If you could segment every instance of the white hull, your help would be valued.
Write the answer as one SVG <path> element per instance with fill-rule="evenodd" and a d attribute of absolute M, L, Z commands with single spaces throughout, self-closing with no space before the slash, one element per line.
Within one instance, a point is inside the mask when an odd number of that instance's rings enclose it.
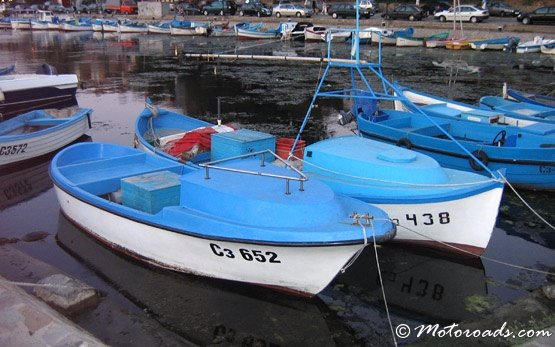
<path fill-rule="evenodd" d="M 418 105 L 445 104 L 447 107 L 458 110 L 463 112 L 467 112 L 472 110 L 471 108 L 466 106 L 453 103 L 446 102 L 442 100 L 411 92 L 412 91 L 404 91 L 404 96 L 408 98 L 411 102 Z M 507 124 L 518 127 L 523 127 L 537 123 L 536 121 L 519 119 L 513 118 L 505 115 L 499 112 L 499 118 L 498 122 Z M 401 111 L 409 111 L 403 105 L 400 101 L 395 101 L 394 104 L 396 110 Z"/>
<path fill-rule="evenodd" d="M 146 27 L 137 27 L 133 26 L 119 25 L 118 27 L 118 31 L 121 33 L 146 33 L 148 32 L 148 28 Z"/>
<path fill-rule="evenodd" d="M 305 41 L 324 41 L 324 38 L 325 32 L 316 31 L 312 31 L 307 28 L 305 31 Z"/>
<path fill-rule="evenodd" d="M 376 32 L 371 32 L 371 43 L 374 44 L 378 44 L 381 42 L 382 45 L 396 45 L 397 40 L 396 37 L 392 37 L 381 35 L 380 33 Z"/>
<path fill-rule="evenodd" d="M 148 25 L 148 33 L 159 34 L 171 34 L 171 31 L 169 27 L 167 28 L 163 28 L 156 26 L 152 25 Z"/>
<path fill-rule="evenodd" d="M 14 29 L 31 29 L 31 25 L 30 21 L 20 21 L 12 20 L 11 23 L 11 28 Z"/>
<path fill-rule="evenodd" d="M 92 31 L 92 26 L 85 26 L 75 25 L 67 23 L 63 23 L 60 28 L 64 31 Z"/>
<path fill-rule="evenodd" d="M 60 28 L 60 24 L 58 23 L 49 22 L 47 25 L 48 25 L 48 29 L 53 30 L 59 30 Z"/>
<path fill-rule="evenodd" d="M 407 38 L 401 37 L 397 37 L 396 40 L 396 46 L 401 47 L 422 47 L 424 42 L 423 40 L 418 40 Z"/>
<path fill-rule="evenodd" d="M 62 210 L 69 219 L 78 222 L 80 226 L 95 237 L 113 248 L 156 266 L 199 275 L 274 287 L 306 294 L 316 294 L 327 286 L 341 268 L 364 245 L 353 245 L 321 247 L 317 246 L 310 247 L 302 246 L 295 247 L 239 243 L 202 238 L 163 229 L 122 217 L 91 205 L 76 198 L 55 186 L 56 193 Z M 250 251 L 257 250 L 265 254 L 276 253 L 278 262 L 269 262 L 249 261 L 241 255 L 241 249 Z M 233 257 L 225 256 L 233 253 Z"/>
<path fill-rule="evenodd" d="M 93 31 L 98 32 L 104 31 L 103 30 L 102 24 L 95 24 L 93 23 L 92 25 Z"/>
<path fill-rule="evenodd" d="M 47 22 L 43 22 L 31 21 L 31 29 L 34 30 L 49 30 L 49 26 Z"/>
<path fill-rule="evenodd" d="M 118 27 L 117 25 L 103 24 L 102 25 L 102 30 L 105 32 L 116 32 L 118 31 Z"/>
<path fill-rule="evenodd" d="M 185 28 L 171 27 L 170 31 L 171 35 L 184 36 L 205 35 L 209 34 L 208 33 L 208 29 L 204 27 L 191 27 Z"/>
<path fill-rule="evenodd" d="M 516 53 L 522 54 L 527 53 L 536 53 L 540 52 L 540 45 L 528 45 L 524 46 L 517 46 Z"/>
<path fill-rule="evenodd" d="M 440 48 L 445 47 L 448 41 L 442 40 L 428 40 L 430 41 L 425 41 L 424 46 L 427 48 Z"/>
<path fill-rule="evenodd" d="M 540 49 L 540 52 L 544 54 L 551 54 L 551 55 L 555 54 L 555 47 L 551 48 L 549 48 L 546 46 L 542 45 Z"/>
<path fill-rule="evenodd" d="M 504 49 L 506 44 L 502 43 L 498 44 L 489 44 L 485 43 L 481 44 L 476 44 L 473 42 L 471 42 L 470 45 L 471 48 L 475 50 L 502 50 Z"/>
<path fill-rule="evenodd" d="M 489 242 L 496 220 L 503 189 L 497 188 L 480 194 L 452 201 L 430 203 L 408 204 L 373 204 L 387 212 L 391 219 L 398 223 L 397 234 L 393 241 L 413 241 L 442 247 L 441 243 L 446 243 L 476 254 L 481 254 Z M 449 245 L 443 248 L 450 249 Z"/>
<path fill-rule="evenodd" d="M 49 132 L 35 136 L 28 135 L 15 140 L 4 140 L 0 138 L 0 165 L 5 165 L 36 157 L 52 152 L 61 148 L 77 139 L 84 134 L 88 129 L 88 120 L 86 116 L 84 118 L 67 127 L 53 132 Z"/>

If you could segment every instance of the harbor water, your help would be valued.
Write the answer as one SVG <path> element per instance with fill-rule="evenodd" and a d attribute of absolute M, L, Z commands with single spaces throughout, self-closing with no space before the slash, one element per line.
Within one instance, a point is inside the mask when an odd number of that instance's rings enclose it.
<path fill-rule="evenodd" d="M 369 246 L 351 267 L 337 277 L 321 294 L 311 299 L 294 298 L 262 288 L 165 271 L 138 263 L 95 242 L 62 215 L 48 173 L 48 157 L 0 173 L 0 249 L 9 246 L 56 267 L 92 286 L 133 314 L 143 314 L 156 321 L 165 329 L 196 345 L 291 346 L 390 345 L 393 341 L 381 289 L 374 249 Z M 0 33 L 0 68 L 15 63 L 18 73 L 32 73 L 43 63 L 51 64 L 61 73 L 76 73 L 80 81 L 77 97 L 79 106 L 93 108 L 90 140 L 133 146 L 134 122 L 148 97 L 159 107 L 169 109 L 215 123 L 218 119 L 245 128 L 271 133 L 279 137 L 295 137 L 325 65 L 318 63 L 242 60 L 189 60 L 182 57 L 182 52 L 324 57 L 327 51 L 325 43 L 284 42 L 280 41 L 240 42 L 233 37 L 174 37 L 159 35 L 6 31 Z M 377 251 L 392 325 L 444 324 L 479 318 L 500 306 L 544 285 L 548 280 L 546 274 L 526 269 L 555 272 L 555 232 L 536 217 L 516 194 L 506 188 L 493 235 L 482 259 L 469 259 L 430 252 L 413 246 L 385 245 Z M 503 83 L 521 90 L 549 92 L 555 88 L 555 56 L 536 54 L 518 55 L 507 52 L 452 51 L 437 49 L 384 47 L 382 54 L 384 75 L 412 88 L 474 104 L 484 95 L 500 95 Z M 340 99 L 322 99 L 316 105 L 302 138 L 308 143 L 346 132 L 337 122 L 336 114 L 349 108 L 348 102 Z M 551 223 L 555 223 L 555 200 L 549 192 L 518 191 L 524 200 Z M 110 323 L 94 320 L 95 313 L 92 307 L 88 312 L 75 315 L 72 319 L 106 342 Z M 342 87 L 350 83 L 347 71 L 329 75 L 328 84 Z M 377 48 L 362 45 L 362 59 L 377 59 Z M 335 50 L 348 52 L 351 46 L 336 43 Z M 24 237 L 32 232 L 41 232 L 38 241 Z M 416 337 L 412 336 L 400 343 L 412 342 Z"/>

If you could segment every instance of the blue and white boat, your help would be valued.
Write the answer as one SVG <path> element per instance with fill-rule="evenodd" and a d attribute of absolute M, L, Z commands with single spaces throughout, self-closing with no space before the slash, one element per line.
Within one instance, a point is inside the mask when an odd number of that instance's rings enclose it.
<path fill-rule="evenodd" d="M 89 18 L 77 18 L 73 20 L 67 20 L 60 23 L 60 30 L 65 31 L 93 31 L 92 22 Z"/>
<path fill-rule="evenodd" d="M 202 170 L 128 147 L 99 143 L 84 143 L 71 146 L 59 152 L 51 162 L 51 175 L 62 211 L 72 221 L 99 241 L 119 251 L 156 266 L 203 276 L 260 285 L 303 295 L 313 295 L 325 288 L 341 269 L 368 244 L 390 240 L 395 235 L 395 227 L 382 210 L 357 200 L 337 195 L 328 187 L 315 179 L 307 180 L 303 174 L 293 169 L 276 166 L 256 158 L 207 163 Z"/>
<path fill-rule="evenodd" d="M 297 23 L 293 22 L 281 22 L 277 28 L 264 30 L 262 27 L 250 26 L 246 27 L 242 26 L 236 27 L 235 28 L 237 39 L 241 40 L 262 39 L 280 39 L 288 34 L 294 28 Z"/>
<path fill-rule="evenodd" d="M 97 32 L 101 32 L 104 31 L 103 27 L 105 23 L 107 26 L 111 26 L 114 27 L 114 31 L 117 31 L 117 19 L 107 19 L 97 18 L 92 21 L 92 25 L 93 31 Z"/>
<path fill-rule="evenodd" d="M 4 75 L 8 75 L 14 73 L 15 71 L 15 64 L 12 64 L 12 65 L 2 68 L 0 68 L 0 76 Z"/>
<path fill-rule="evenodd" d="M 41 156 L 59 149 L 82 136 L 90 127 L 90 116 L 93 110 L 86 108 L 79 109 L 68 109 L 73 112 L 69 115 L 66 110 L 37 110 L 22 114 L 13 118 L 0 123 L 0 166 L 14 163 Z"/>
<path fill-rule="evenodd" d="M 499 111 L 517 119 L 523 119 L 535 121 L 540 121 L 555 124 L 555 108 L 537 105 L 525 102 L 512 101 L 506 98 L 495 96 L 485 96 L 480 99 L 480 105 L 488 107 L 492 110 Z"/>
<path fill-rule="evenodd" d="M 490 39 L 475 41 L 470 42 L 470 47 L 475 50 L 504 50 L 519 44 L 520 38 L 511 36 L 513 37 L 505 37 Z"/>
<path fill-rule="evenodd" d="M 357 117 L 358 129 L 364 136 L 406 147 L 430 155 L 443 166 L 460 170 L 488 173 L 505 169 L 505 177 L 512 185 L 528 189 L 555 190 L 555 146 L 555 124 L 515 119 L 501 113 L 475 108 L 460 108 L 458 103 L 453 101 L 443 102 L 436 100 L 442 100 L 428 94 L 420 92 L 410 95 L 404 90 L 394 89 L 403 97 L 396 101 L 397 110 L 377 110 L 359 113 Z M 430 103 L 422 102 L 414 98 L 415 95 L 432 99 L 437 101 Z M 506 124 L 507 120 L 517 121 L 515 125 Z"/>
<path fill-rule="evenodd" d="M 147 33 L 148 29 L 147 24 L 134 21 L 127 20 L 119 23 L 118 24 L 118 32 L 123 33 Z"/>
<path fill-rule="evenodd" d="M 158 22 L 150 24 L 147 25 L 149 35 L 150 34 L 171 34 L 170 30 L 172 21 L 164 21 L 162 22 Z"/>
<path fill-rule="evenodd" d="M 412 103 L 419 106 L 425 106 L 426 110 L 434 109 L 435 115 L 441 115 L 440 109 L 444 110 L 444 115 L 449 117 L 453 114 L 456 115 L 462 112 L 469 115 L 474 113 L 475 117 L 467 117 L 471 120 L 479 122 L 486 122 L 499 125 L 510 125 L 518 127 L 522 127 L 534 124 L 538 122 L 545 122 L 545 118 L 536 117 L 528 110 L 522 113 L 512 112 L 505 112 L 501 110 L 493 109 L 485 105 L 473 105 L 433 95 L 420 91 L 395 83 L 395 89 L 399 92 Z M 409 109 L 401 101 L 395 101 L 395 110 L 405 111 Z"/>
<path fill-rule="evenodd" d="M 518 101 L 525 102 L 542 106 L 548 107 L 555 108 L 555 97 L 547 95 L 544 95 L 536 93 L 530 93 L 524 92 L 509 88 L 508 87 L 506 92 L 507 96 Z"/>
<path fill-rule="evenodd" d="M 517 45 L 516 49 L 516 53 L 522 54 L 525 53 L 539 53 L 541 50 L 541 46 L 553 43 L 555 43 L 555 39 L 544 39 L 544 38 L 540 36 L 536 36 L 533 40 L 525 42 L 523 42 Z"/>
<path fill-rule="evenodd" d="M 210 34 L 210 29 L 208 23 L 197 22 L 187 21 L 173 21 L 170 27 L 170 31 L 171 35 L 176 36 L 206 36 Z"/>

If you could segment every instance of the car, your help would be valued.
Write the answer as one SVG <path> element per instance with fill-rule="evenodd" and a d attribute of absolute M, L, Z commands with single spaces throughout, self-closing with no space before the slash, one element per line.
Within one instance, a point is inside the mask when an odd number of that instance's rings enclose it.
<path fill-rule="evenodd" d="M 234 1 L 224 0 L 217 0 L 207 5 L 202 8 L 202 13 L 206 16 L 211 14 L 224 15 L 233 15 L 236 13 L 237 7 Z"/>
<path fill-rule="evenodd" d="M 377 7 L 375 3 L 375 0 L 360 0 L 359 4 L 359 8 L 361 9 L 365 9 L 369 10 L 373 12 L 376 12 L 376 9 Z"/>
<path fill-rule="evenodd" d="M 545 7 L 541 7 L 532 12 L 528 13 L 519 14 L 517 17 L 517 21 L 521 22 L 521 23 L 526 25 L 531 24 L 551 24 L 555 23 L 555 6 L 549 6 Z"/>
<path fill-rule="evenodd" d="M 283 2 L 273 7 L 272 11 L 276 17 L 281 18 L 279 17 L 286 16 L 307 17 L 311 17 L 314 13 L 312 9 L 308 8 L 298 5 L 290 3 L 283 3 Z"/>
<path fill-rule="evenodd" d="M 458 20 L 456 21 L 467 21 L 473 23 L 480 22 L 489 18 L 489 12 L 486 10 L 477 8 L 477 7 L 469 5 L 463 5 L 459 6 L 453 7 L 448 10 L 438 12 L 434 14 L 434 18 L 439 20 L 441 22 Z"/>
<path fill-rule="evenodd" d="M 194 4 L 186 2 L 176 4 L 174 8 L 174 11 L 181 15 L 198 15 L 202 14 L 202 13 L 201 9 L 194 5 Z"/>
<path fill-rule="evenodd" d="M 69 13 L 73 12 L 73 8 L 65 7 L 63 5 L 59 4 L 52 4 L 48 6 L 47 10 L 48 10 L 54 13 Z"/>
<path fill-rule="evenodd" d="M 508 16 L 519 16 L 517 15 L 521 13 L 520 12 L 519 10 L 504 3 L 500 2 L 496 2 L 487 5 L 487 9 L 491 17 L 492 16 L 499 16 L 503 17 Z"/>
<path fill-rule="evenodd" d="M 452 5 L 451 3 L 445 1 L 425 0 L 421 0 L 420 3 L 420 7 L 424 12 L 427 15 L 431 15 L 436 13 L 437 12 L 448 10 Z"/>
<path fill-rule="evenodd" d="M 356 17 L 356 8 L 354 4 L 342 3 L 338 3 L 336 4 L 332 4 L 328 10 L 328 14 L 335 19 L 339 18 Z M 370 18 L 375 12 L 371 9 L 367 9 L 359 8 L 359 16 L 361 17 Z"/>
<path fill-rule="evenodd" d="M 385 19 L 405 19 L 410 21 L 421 20 L 425 17 L 424 11 L 419 7 L 415 5 L 409 4 L 401 4 L 394 8 L 393 11 L 388 11 L 381 16 Z"/>
<path fill-rule="evenodd" d="M 257 17 L 266 16 L 271 16 L 272 14 L 272 9 L 269 8 L 258 2 L 252 2 L 251 0 L 251 2 L 243 4 L 238 10 L 239 15 L 242 16 L 248 15 L 251 16 L 259 16 Z"/>

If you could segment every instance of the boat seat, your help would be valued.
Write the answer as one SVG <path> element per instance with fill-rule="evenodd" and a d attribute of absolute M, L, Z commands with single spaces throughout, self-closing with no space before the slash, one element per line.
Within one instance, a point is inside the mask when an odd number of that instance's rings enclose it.
<path fill-rule="evenodd" d="M 540 135 L 546 135 L 555 133 L 555 124 L 538 122 L 539 123 L 532 124 L 521 128 L 524 132 Z"/>
<path fill-rule="evenodd" d="M 94 160 L 76 164 L 63 166 L 59 168 L 60 172 L 71 181 L 74 185 L 91 193 L 97 195 L 101 195 L 113 192 L 120 189 L 120 182 L 122 178 L 160 171 L 167 170 L 181 174 L 181 166 L 177 163 L 170 163 L 166 166 L 152 165 L 146 156 L 146 153 L 139 153 L 115 158 Z"/>
<path fill-rule="evenodd" d="M 411 128 L 412 124 L 411 123 L 411 118 L 407 116 L 407 117 L 392 118 L 386 119 L 380 122 L 380 123 L 390 127 L 397 128 L 397 129 L 404 128 Z"/>
<path fill-rule="evenodd" d="M 445 116 L 454 117 L 461 117 L 461 111 L 458 110 L 453 108 L 448 107 L 446 103 L 439 103 L 435 104 L 431 104 L 420 107 L 428 113 L 430 113 L 433 115 Z"/>
<path fill-rule="evenodd" d="M 40 119 L 33 119 L 25 121 L 25 125 L 30 126 L 55 126 L 66 122 L 69 120 L 66 118 L 60 118 L 62 119 L 54 118 L 44 118 Z"/>
<path fill-rule="evenodd" d="M 414 133 L 424 135 L 426 136 L 437 137 L 445 134 L 435 125 L 429 125 L 431 126 L 421 127 L 423 128 L 418 128 L 412 131 Z M 450 127 L 450 123 L 438 123 L 439 127 L 440 127 L 448 131 Z"/>

